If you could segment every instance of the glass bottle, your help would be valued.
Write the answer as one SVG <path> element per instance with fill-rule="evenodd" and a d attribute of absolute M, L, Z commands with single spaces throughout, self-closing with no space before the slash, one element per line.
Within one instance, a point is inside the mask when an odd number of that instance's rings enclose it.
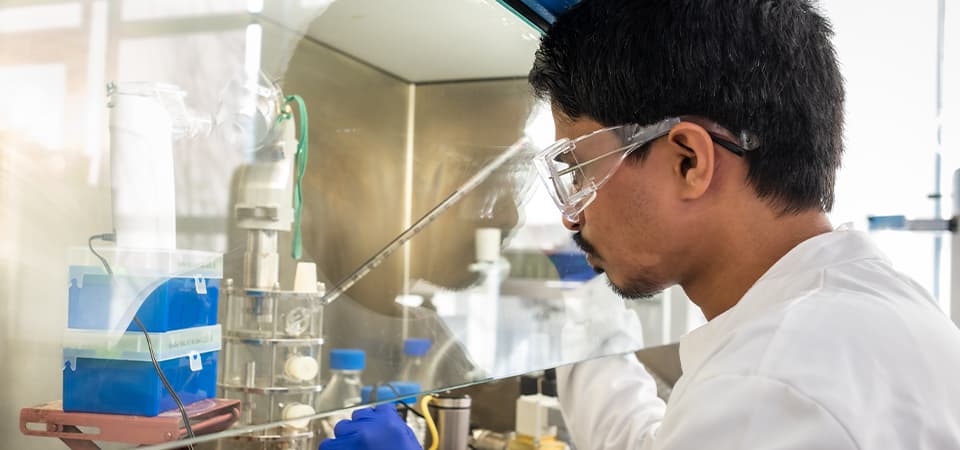
<path fill-rule="evenodd" d="M 317 402 L 319 412 L 336 410 L 356 405 L 361 402 L 361 390 L 363 386 L 360 375 L 365 367 L 365 354 L 363 350 L 355 349 L 333 349 L 330 354 L 330 360 L 329 365 L 331 374 L 328 382 L 321 392 Z"/>

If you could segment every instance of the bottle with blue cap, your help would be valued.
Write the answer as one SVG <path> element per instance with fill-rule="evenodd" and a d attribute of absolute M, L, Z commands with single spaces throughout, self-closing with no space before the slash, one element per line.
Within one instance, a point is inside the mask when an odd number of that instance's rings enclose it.
<path fill-rule="evenodd" d="M 433 388 L 432 377 L 425 359 L 432 345 L 432 341 L 429 339 L 415 338 L 405 339 L 403 348 L 404 354 L 404 358 L 397 380 L 409 382 L 416 382 L 427 388 Z"/>
<path fill-rule="evenodd" d="M 331 374 L 328 382 L 321 392 L 318 399 L 318 411 L 330 411 L 361 404 L 361 391 L 363 386 L 360 375 L 365 367 L 365 354 L 363 350 L 355 349 L 332 349 L 330 355 L 329 365 Z"/>

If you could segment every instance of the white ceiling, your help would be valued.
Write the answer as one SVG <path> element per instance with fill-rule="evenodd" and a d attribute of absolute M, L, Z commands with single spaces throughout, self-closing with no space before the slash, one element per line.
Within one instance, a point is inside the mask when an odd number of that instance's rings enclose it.
<path fill-rule="evenodd" d="M 494 0 L 337 0 L 311 22 L 306 32 L 314 39 L 375 67 L 414 83 L 512 77 L 525 77 L 531 66 L 539 40 L 539 33 Z"/>

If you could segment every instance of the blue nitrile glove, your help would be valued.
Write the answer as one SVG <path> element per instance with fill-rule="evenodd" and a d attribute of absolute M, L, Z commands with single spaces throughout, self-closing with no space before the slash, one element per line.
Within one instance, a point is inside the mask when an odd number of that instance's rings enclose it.
<path fill-rule="evenodd" d="M 385 403 L 372 408 L 361 409 L 354 412 L 351 420 L 343 420 L 336 424 L 334 431 L 335 438 L 324 440 L 320 446 L 320 450 L 380 450 L 386 449 L 397 450 L 422 450 L 412 430 L 399 416 L 393 403 Z"/>

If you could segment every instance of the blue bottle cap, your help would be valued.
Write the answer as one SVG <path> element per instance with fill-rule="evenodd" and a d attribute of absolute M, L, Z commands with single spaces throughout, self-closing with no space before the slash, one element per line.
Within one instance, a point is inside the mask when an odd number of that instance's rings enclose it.
<path fill-rule="evenodd" d="M 420 393 L 421 389 L 419 383 L 393 381 L 388 383 L 390 385 L 379 385 L 377 389 L 376 401 L 392 400 L 392 403 L 402 402 L 409 405 L 415 404 L 416 400 L 416 395 Z M 372 401 L 373 386 L 364 386 L 361 391 L 361 399 L 363 403 L 368 403 Z M 409 397 L 402 397 L 406 395 L 412 395 Z"/>
<path fill-rule="evenodd" d="M 402 401 L 409 404 L 414 403 L 417 395 L 421 393 L 422 388 L 420 383 L 404 381 L 392 381 L 387 383 L 394 388 L 398 392 L 403 395 L 412 395 L 412 397 L 405 397 Z"/>
<path fill-rule="evenodd" d="M 366 385 L 361 388 L 361 402 L 364 404 L 371 402 L 371 395 L 373 390 L 373 386 Z M 377 399 L 382 399 L 384 395 L 388 395 L 389 389 L 382 386 L 378 388 L 377 395 Z"/>
<path fill-rule="evenodd" d="M 411 338 L 404 341 L 404 354 L 408 356 L 424 356 L 428 352 L 432 345 L 432 341 L 428 339 Z"/>
<path fill-rule="evenodd" d="M 365 354 L 363 350 L 357 349 L 333 349 L 330 353 L 330 367 L 334 370 L 361 370 L 365 368 Z"/>

